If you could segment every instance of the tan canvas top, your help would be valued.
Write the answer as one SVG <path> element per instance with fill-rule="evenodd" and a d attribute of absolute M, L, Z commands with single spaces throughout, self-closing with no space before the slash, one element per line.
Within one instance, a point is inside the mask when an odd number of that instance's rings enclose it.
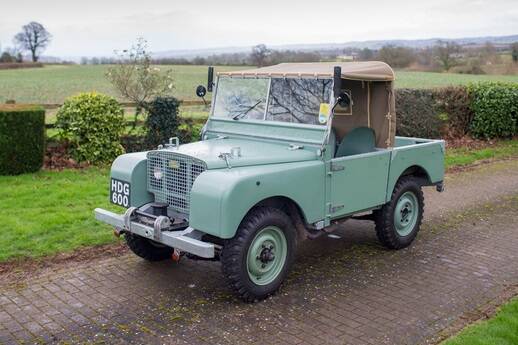
<path fill-rule="evenodd" d="M 295 77 L 333 77 L 334 66 L 341 66 L 342 79 L 373 81 L 393 81 L 395 78 L 394 72 L 390 66 L 383 62 L 375 61 L 369 61 L 367 62 L 341 62 L 309 63 L 282 63 L 277 65 L 241 71 L 237 71 L 219 72 L 218 75 L 223 76 L 238 76 Z"/>

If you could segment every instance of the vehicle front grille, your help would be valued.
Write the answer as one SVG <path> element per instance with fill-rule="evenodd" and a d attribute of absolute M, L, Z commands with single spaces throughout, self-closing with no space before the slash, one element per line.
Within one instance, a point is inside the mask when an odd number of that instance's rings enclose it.
<path fill-rule="evenodd" d="M 148 190 L 155 195 L 155 201 L 167 203 L 173 209 L 179 212 L 189 214 L 190 204 L 190 195 L 191 189 L 195 180 L 206 168 L 205 162 L 192 157 L 167 150 L 149 151 L 147 155 Z M 156 175 L 162 175 L 158 180 Z"/>

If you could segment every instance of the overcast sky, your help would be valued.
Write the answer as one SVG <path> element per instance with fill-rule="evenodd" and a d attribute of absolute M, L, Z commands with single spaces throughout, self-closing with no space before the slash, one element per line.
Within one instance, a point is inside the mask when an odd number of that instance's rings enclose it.
<path fill-rule="evenodd" d="M 238 46 L 246 46 L 262 43 L 269 45 L 306 43 L 337 43 L 355 40 L 405 39 L 441 37 L 447 38 L 518 34 L 518 0 L 434 0 L 430 1 L 408 0 L 379 1 L 375 0 L 330 0 L 326 1 L 286 0 L 262 0 L 258 1 L 236 0 L 199 0 L 195 1 L 161 0 L 0 0 L 0 42 L 3 48 L 12 45 L 12 38 L 24 24 L 30 21 L 39 21 L 50 31 L 54 38 L 45 55 L 62 56 L 110 56 L 114 49 L 126 49 L 140 35 L 148 40 L 152 51 Z"/>

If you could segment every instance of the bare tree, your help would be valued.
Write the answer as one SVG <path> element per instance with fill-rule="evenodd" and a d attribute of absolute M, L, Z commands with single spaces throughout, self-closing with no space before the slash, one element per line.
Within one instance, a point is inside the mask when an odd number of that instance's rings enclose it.
<path fill-rule="evenodd" d="M 438 41 L 438 44 L 434 48 L 434 54 L 437 59 L 442 66 L 445 71 L 448 71 L 457 64 L 457 56 L 460 52 L 460 46 L 454 42 L 450 42 Z"/>
<path fill-rule="evenodd" d="M 378 59 L 385 62 L 391 66 L 398 68 L 402 68 L 407 67 L 416 60 L 415 52 L 410 48 L 400 46 L 384 45 L 378 52 Z"/>
<path fill-rule="evenodd" d="M 257 45 L 252 48 L 252 52 L 250 56 L 252 61 L 255 65 L 259 67 L 263 67 L 266 63 L 267 59 L 271 52 L 267 47 L 267 46 L 263 44 L 258 44 L 260 45 Z"/>
<path fill-rule="evenodd" d="M 367 61 L 373 59 L 374 55 L 374 51 L 368 48 L 364 48 L 358 52 L 358 59 L 361 61 Z"/>
<path fill-rule="evenodd" d="M 135 119 L 135 125 L 138 117 L 142 110 L 147 110 L 150 101 L 159 96 L 168 96 L 173 94 L 174 86 L 173 71 L 169 69 L 161 71 L 159 67 L 155 67 L 151 65 L 151 55 L 147 50 L 147 41 L 140 37 L 131 49 L 121 52 L 116 52 L 119 58 L 117 65 L 109 68 L 106 74 L 107 78 L 121 95 L 125 98 L 137 104 Z M 95 63 L 94 57 L 90 62 Z"/>
<path fill-rule="evenodd" d="M 46 30 L 42 24 L 35 22 L 31 22 L 28 24 L 23 26 L 21 31 L 14 37 L 14 41 L 20 45 L 23 49 L 31 52 L 33 62 L 37 62 L 39 58 L 39 54 L 51 43 L 52 35 Z"/>

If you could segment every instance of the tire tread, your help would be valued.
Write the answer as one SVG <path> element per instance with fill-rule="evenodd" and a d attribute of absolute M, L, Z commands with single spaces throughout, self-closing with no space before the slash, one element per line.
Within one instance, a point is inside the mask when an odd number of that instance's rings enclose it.
<path fill-rule="evenodd" d="M 401 249 L 410 245 L 415 238 L 421 226 L 424 208 L 424 197 L 421 187 L 412 176 L 406 176 L 399 179 L 395 186 L 391 196 L 391 200 L 380 209 L 374 212 L 376 234 L 380 242 L 386 247 L 390 249 Z M 419 214 L 416 226 L 417 230 L 412 232 L 411 234 L 404 238 L 398 236 L 394 228 L 394 210 L 399 196 L 409 189 L 414 191 L 418 200 L 419 208 Z"/>

